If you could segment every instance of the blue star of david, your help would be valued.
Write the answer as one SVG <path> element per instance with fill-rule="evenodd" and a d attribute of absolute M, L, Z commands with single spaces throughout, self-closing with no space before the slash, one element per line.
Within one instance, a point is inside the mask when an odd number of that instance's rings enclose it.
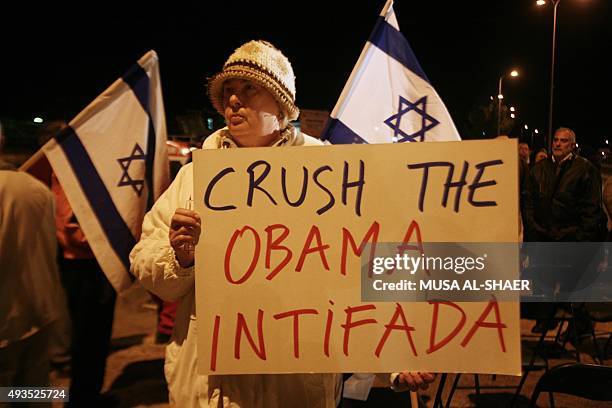
<path fill-rule="evenodd" d="M 136 180 L 132 179 L 129 173 L 129 169 L 132 162 L 138 160 L 145 160 L 146 156 L 141 147 L 136 143 L 134 147 L 130 156 L 118 159 L 118 161 L 123 170 L 123 173 L 118 185 L 119 187 L 124 186 L 131 186 L 140 197 L 144 188 L 144 179 Z"/>
<path fill-rule="evenodd" d="M 426 112 L 427 96 L 424 96 L 414 103 L 409 101 L 400 95 L 399 98 L 399 108 L 397 114 L 394 115 L 385 120 L 384 123 L 394 130 L 394 137 L 401 137 L 397 142 L 416 142 L 418 137 L 420 142 L 424 141 L 426 132 L 437 126 L 440 122 Z M 421 128 L 417 131 L 411 134 L 405 133 L 400 127 L 402 116 L 411 111 L 413 111 L 421 115 Z"/>

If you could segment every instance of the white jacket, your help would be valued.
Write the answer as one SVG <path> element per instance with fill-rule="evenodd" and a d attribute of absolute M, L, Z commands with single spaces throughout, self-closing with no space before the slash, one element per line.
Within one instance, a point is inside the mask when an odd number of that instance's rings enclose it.
<path fill-rule="evenodd" d="M 179 300 L 179 304 L 172 339 L 166 350 L 165 373 L 169 390 L 171 403 L 179 407 L 242 407 L 246 408 L 307 407 L 335 408 L 339 402 L 341 386 L 341 374 L 233 375 L 202 376 L 197 374 L 197 320 L 195 314 L 195 285 L 194 268 L 181 268 L 175 260 L 174 254 L 169 242 L 169 222 L 177 207 L 184 207 L 186 200 L 193 196 L 193 168 L 191 163 L 182 168 L 168 190 L 160 197 L 144 220 L 141 238 L 130 254 L 131 271 L 147 289 L 166 300 Z M 291 129 L 275 146 L 322 145 L 320 141 Z M 236 147 L 225 128 L 206 138 L 203 149 L 231 148 Z"/>

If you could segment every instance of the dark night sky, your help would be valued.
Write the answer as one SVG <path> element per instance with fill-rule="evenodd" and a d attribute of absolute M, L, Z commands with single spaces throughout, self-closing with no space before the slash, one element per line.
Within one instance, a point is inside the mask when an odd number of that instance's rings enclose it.
<path fill-rule="evenodd" d="M 210 107 L 204 91 L 204 79 L 219 70 L 232 50 L 247 40 L 259 38 L 271 41 L 289 57 L 296 73 L 298 107 L 314 109 L 332 109 L 384 4 L 384 0 L 343 2 L 310 0 L 301 2 L 211 2 L 185 3 L 174 1 L 155 5 L 150 1 L 139 7 L 104 2 L 78 3 L 81 8 L 53 5 L 44 6 L 22 5 L 17 9 L 0 6 L 2 21 L 0 28 L 0 117 L 27 119 L 37 116 L 71 118 L 150 48 L 158 52 L 168 119 L 187 110 Z M 410 43 L 425 72 L 442 98 L 459 128 L 463 130 L 469 111 L 495 94 L 500 74 L 518 67 L 522 77 L 504 81 L 504 90 L 508 101 L 517 107 L 520 125 L 527 123 L 542 130 L 547 120 L 552 21 L 552 5 L 536 8 L 535 0 L 437 1 L 395 0 L 395 8 L 401 30 Z M 612 15 L 609 0 L 561 0 L 558 19 L 558 51 L 554 126 L 569 126 L 575 129 L 579 139 L 597 145 L 612 134 L 605 95 L 609 86 Z"/>

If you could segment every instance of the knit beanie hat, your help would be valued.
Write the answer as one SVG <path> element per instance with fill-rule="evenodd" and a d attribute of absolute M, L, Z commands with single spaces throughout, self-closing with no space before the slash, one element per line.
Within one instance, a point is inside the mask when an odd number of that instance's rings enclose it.
<path fill-rule="evenodd" d="M 257 40 L 248 42 L 236 49 L 225 63 L 222 70 L 208 80 L 208 93 L 213 106 L 223 117 L 224 112 L 223 105 L 223 83 L 229 79 L 241 79 L 253 81 L 266 89 L 276 99 L 282 110 L 286 112 L 289 120 L 296 120 L 299 115 L 299 110 L 295 104 L 295 76 L 290 62 L 280 51 L 267 41 Z"/>

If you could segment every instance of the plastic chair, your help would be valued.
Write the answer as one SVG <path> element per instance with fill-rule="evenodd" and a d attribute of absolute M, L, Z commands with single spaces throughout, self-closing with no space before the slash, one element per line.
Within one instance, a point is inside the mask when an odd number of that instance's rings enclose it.
<path fill-rule="evenodd" d="M 578 363 L 570 363 L 555 367 L 547 371 L 539 380 L 535 388 L 530 401 L 529 407 L 535 407 L 540 393 L 545 392 L 550 393 L 550 398 L 551 407 L 554 407 L 554 400 L 553 393 L 559 393 L 571 395 L 591 400 L 600 401 L 612 401 L 612 367 Z"/>
<path fill-rule="evenodd" d="M 577 340 L 577 335 L 575 329 L 575 324 L 569 324 L 574 321 L 573 306 L 569 312 L 552 303 L 523 303 L 521 306 L 521 318 L 528 319 L 550 321 L 557 322 L 559 326 L 553 345 L 557 345 L 564 322 L 567 322 L 572 335 Z M 544 354 L 544 343 L 547 332 L 542 332 L 535 347 L 528 353 L 526 348 L 523 348 L 523 361 L 522 359 L 523 374 L 520 380 L 512 400 L 509 406 L 514 407 L 517 403 L 523 387 L 530 372 L 541 369 L 548 370 L 548 360 Z M 576 341 L 575 353 L 577 362 L 580 362 L 580 351 L 578 347 L 578 342 Z M 544 367 L 538 362 L 538 358 L 542 358 L 544 363 Z"/>
<path fill-rule="evenodd" d="M 599 302 L 597 303 L 590 303 L 586 304 L 586 312 L 593 323 L 605 323 L 612 322 L 612 302 L 603 303 L 605 302 Z M 601 350 L 597 341 L 596 334 L 593 325 L 592 330 L 592 337 L 599 362 L 603 364 L 608 352 L 608 348 L 612 339 L 612 331 L 609 335 L 603 350 Z"/>

